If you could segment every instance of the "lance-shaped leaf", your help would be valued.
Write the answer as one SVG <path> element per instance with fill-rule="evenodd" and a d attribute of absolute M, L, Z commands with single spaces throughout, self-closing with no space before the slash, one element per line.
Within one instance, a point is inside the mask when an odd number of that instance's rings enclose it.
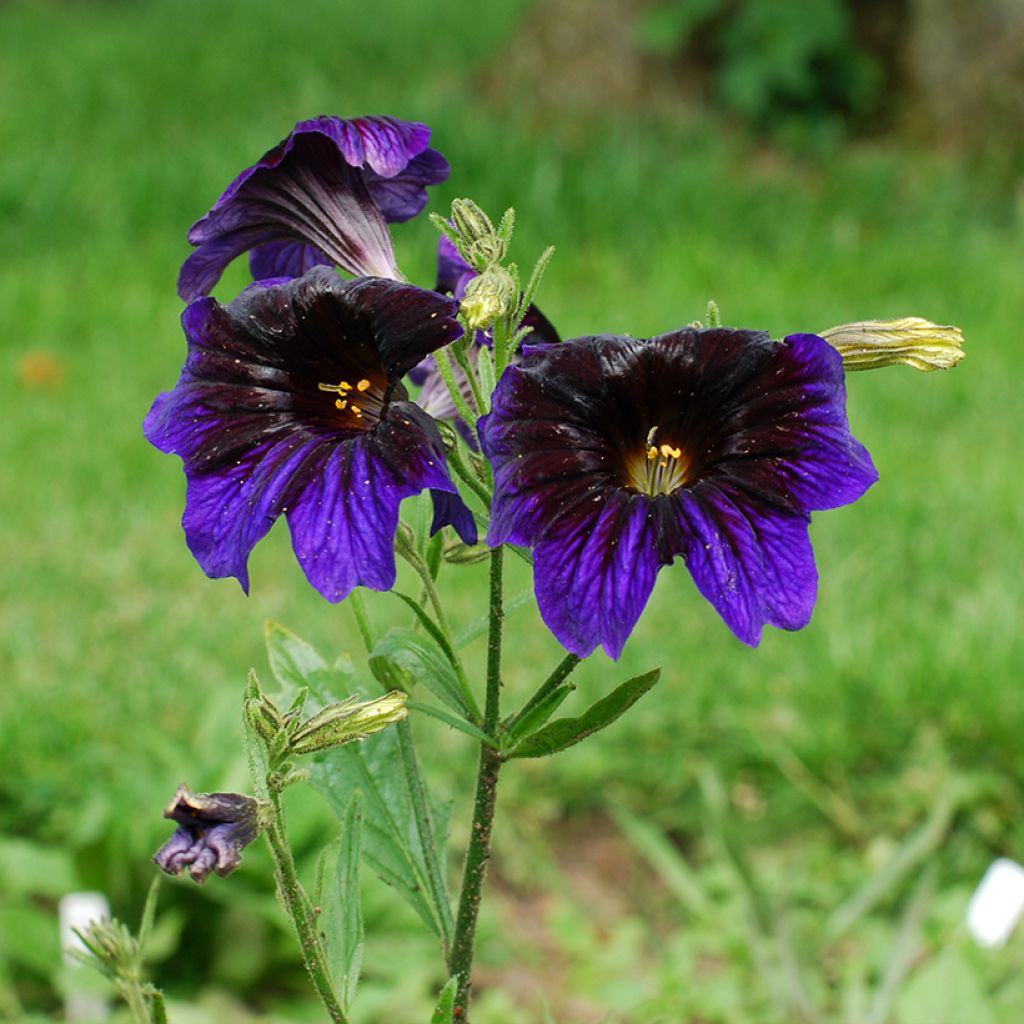
<path fill-rule="evenodd" d="M 325 936 L 330 969 L 344 1008 L 348 1010 L 354 998 L 361 970 L 364 934 L 359 877 L 362 827 L 361 792 L 355 791 L 342 818 L 342 829 L 340 837 L 324 851 L 318 903 L 321 908 L 320 922 Z"/>
<path fill-rule="evenodd" d="M 438 805 L 422 792 L 422 779 L 410 778 L 410 764 L 396 728 L 387 728 L 358 743 L 351 743 L 315 754 L 311 768 L 312 782 L 342 819 L 354 792 L 362 792 L 362 854 L 373 871 L 401 894 L 428 926 L 434 930 L 447 948 L 453 927 L 451 910 L 439 879 L 443 877 L 444 850 L 450 807 Z M 311 703 L 320 707 L 359 695 L 352 675 L 329 665 L 310 645 L 282 627 L 271 625 L 266 632 L 270 662 L 287 700 L 301 685 L 309 688 Z M 424 813 L 415 812 L 426 803 Z"/>
<path fill-rule="evenodd" d="M 446 984 L 441 992 L 429 1024 L 453 1024 L 454 1019 L 455 1003 L 457 992 L 457 978 L 452 977 Z"/>
<path fill-rule="evenodd" d="M 473 717 L 463 699 L 456 673 L 448 657 L 431 637 L 404 628 L 397 627 L 388 631 L 376 645 L 370 655 L 370 665 L 378 679 L 408 691 L 418 682 L 425 686 L 452 711 L 469 720 Z"/>
<path fill-rule="evenodd" d="M 539 730 L 550 718 L 574 689 L 576 684 L 566 681 L 542 698 L 532 707 L 513 720 L 503 741 L 503 747 L 508 750 L 514 750 L 522 740 Z"/>
<path fill-rule="evenodd" d="M 578 717 L 557 719 L 526 738 L 504 756 L 507 758 L 531 758 L 548 756 L 573 746 L 594 733 L 606 728 L 626 711 L 659 680 L 660 668 L 627 680 L 605 697 L 595 703 Z"/>

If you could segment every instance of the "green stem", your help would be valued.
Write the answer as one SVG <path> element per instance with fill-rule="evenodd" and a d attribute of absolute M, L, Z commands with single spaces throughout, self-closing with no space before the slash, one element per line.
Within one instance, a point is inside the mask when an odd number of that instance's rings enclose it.
<path fill-rule="evenodd" d="M 485 409 L 485 402 L 476 371 L 472 364 L 468 348 L 458 345 L 453 348 L 456 360 L 465 374 L 470 385 L 471 390 L 478 417 Z M 466 326 L 467 336 L 475 333 L 474 329 Z"/>
<path fill-rule="evenodd" d="M 341 1005 L 331 977 L 325 951 L 317 925 L 315 911 L 299 880 L 289 844 L 286 837 L 280 798 L 276 793 L 272 795 L 275 813 L 273 822 L 266 831 L 275 866 L 279 895 L 296 931 L 305 965 L 315 989 L 331 1020 L 337 1024 L 348 1024 L 348 1019 Z"/>
<path fill-rule="evenodd" d="M 478 478 L 471 467 L 467 465 L 458 446 L 451 450 L 446 450 L 446 457 L 449 466 L 458 477 L 469 486 L 480 499 L 486 507 L 490 507 L 492 496 L 490 489 Z"/>
<path fill-rule="evenodd" d="M 482 888 L 490 855 L 491 834 L 495 810 L 497 785 L 501 764 L 500 754 L 486 743 L 481 743 L 473 819 L 467 852 L 449 968 L 451 975 L 458 979 L 457 1005 L 462 1011 L 460 1018 L 463 1024 L 468 1020 L 475 938 Z M 487 662 L 487 685 L 483 730 L 489 736 L 495 732 L 500 716 L 501 658 L 503 616 L 503 549 L 499 546 L 491 554 L 488 653 Z"/>
<path fill-rule="evenodd" d="M 476 416 L 467 403 L 456 381 L 449 353 L 442 347 L 434 353 L 435 359 L 458 412 L 475 436 L 475 430 Z"/>
<path fill-rule="evenodd" d="M 354 613 L 358 629 L 367 652 L 371 651 L 375 645 L 373 637 L 373 632 L 361 596 L 357 590 L 353 590 L 349 596 L 349 603 Z"/>
<path fill-rule="evenodd" d="M 582 659 L 578 656 L 570 653 L 559 664 L 551 674 L 522 708 L 505 723 L 505 730 L 511 730 L 521 720 L 535 708 L 565 681 Z"/>
<path fill-rule="evenodd" d="M 133 1019 L 138 1024 L 151 1024 L 151 1018 L 142 989 L 140 979 L 136 974 L 128 977 L 122 976 L 120 987 L 121 993 L 129 1008 Z"/>

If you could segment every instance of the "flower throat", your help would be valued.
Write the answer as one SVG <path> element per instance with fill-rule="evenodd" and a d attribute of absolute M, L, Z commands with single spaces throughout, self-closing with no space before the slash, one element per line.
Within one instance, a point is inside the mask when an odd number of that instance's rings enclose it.
<path fill-rule="evenodd" d="M 690 462 L 681 448 L 666 443 L 656 444 L 657 425 L 648 432 L 643 451 L 629 460 L 627 464 L 628 487 L 648 496 L 669 495 L 687 483 L 690 477 Z"/>

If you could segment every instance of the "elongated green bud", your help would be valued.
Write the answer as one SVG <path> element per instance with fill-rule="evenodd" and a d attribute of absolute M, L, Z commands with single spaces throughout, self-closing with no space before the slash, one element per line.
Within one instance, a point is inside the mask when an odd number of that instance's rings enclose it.
<path fill-rule="evenodd" d="M 925 372 L 954 367 L 963 357 L 963 333 L 959 327 L 938 325 L 919 317 L 909 317 L 891 321 L 871 320 L 842 325 L 822 332 L 821 336 L 840 352 L 846 371 L 878 368 L 902 363 Z"/>
<path fill-rule="evenodd" d="M 362 702 L 350 700 L 329 706 L 306 721 L 292 734 L 290 748 L 291 754 L 303 754 L 325 749 L 363 738 L 405 718 L 408 713 L 406 707 L 407 696 L 403 691 L 395 690 L 378 699 Z"/>

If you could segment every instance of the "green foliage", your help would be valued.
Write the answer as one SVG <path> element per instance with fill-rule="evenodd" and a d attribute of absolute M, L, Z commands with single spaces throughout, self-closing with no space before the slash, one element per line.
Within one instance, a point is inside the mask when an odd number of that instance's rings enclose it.
<path fill-rule="evenodd" d="M 430 1024 L 453 1024 L 455 1004 L 457 989 L 457 978 L 450 978 L 439 995 L 438 1001 L 430 1020 Z"/>
<path fill-rule="evenodd" d="M 325 849 L 322 855 L 317 897 L 322 927 L 333 978 L 344 1009 L 348 1011 L 355 996 L 363 959 L 364 931 L 359 882 L 359 869 L 362 829 L 361 792 L 357 790 L 353 794 L 341 819 L 341 833 L 337 840 Z"/>
<path fill-rule="evenodd" d="M 362 854 L 376 873 L 399 892 L 446 947 L 450 940 L 452 921 L 442 866 L 450 807 L 432 803 L 421 778 L 406 728 L 407 722 L 368 737 L 360 743 L 330 749 L 314 756 L 311 768 L 312 780 L 342 821 L 350 812 L 353 793 L 360 793 L 363 811 Z M 354 681 L 341 672 L 331 673 L 326 662 L 306 642 L 281 627 L 267 627 L 268 655 L 285 700 L 294 699 L 298 682 L 303 680 L 315 702 L 327 704 L 354 696 Z M 344 677 L 345 689 L 334 689 Z"/>
<path fill-rule="evenodd" d="M 508 751 L 506 756 L 510 758 L 526 758 L 545 757 L 564 750 L 611 725 L 656 684 L 662 674 L 659 668 L 626 681 L 595 703 L 580 715 L 575 717 L 558 719 L 527 735 Z M 552 713 L 557 704 L 546 706 L 547 714 Z"/>
<path fill-rule="evenodd" d="M 845 127 L 875 112 L 881 97 L 882 74 L 876 60 L 859 45 L 853 33 L 847 0 L 789 0 L 781 4 L 773 0 L 666 0 L 651 10 L 640 25 L 640 40 L 653 50 L 664 54 L 685 51 L 699 34 L 712 53 L 714 87 L 718 102 L 756 129 L 797 144 L 834 142 Z"/>
<path fill-rule="evenodd" d="M 607 693 L 608 681 L 664 664 L 665 681 L 615 726 L 567 756 L 506 766 L 494 874 L 506 881 L 481 936 L 482 962 L 518 983 L 526 972 L 546 990 L 554 1019 L 615 1016 L 630 1023 L 679 1018 L 769 1024 L 734 872 L 708 839 L 699 771 L 714 766 L 766 888 L 790 897 L 798 937 L 816 930 L 925 822 L 947 777 L 932 766 L 936 745 L 959 771 L 981 767 L 1002 782 L 1002 793 L 961 805 L 941 839 L 867 914 L 822 966 L 852 994 L 876 981 L 899 928 L 902 903 L 928 863 L 942 869 L 924 927 L 927 951 L 895 1000 L 899 1024 L 944 976 L 938 950 L 955 950 L 953 1000 L 972 983 L 1000 1024 L 1016 1024 L 1024 1001 L 1022 935 L 999 951 L 972 950 L 960 927 L 967 897 L 996 851 L 1015 856 L 1024 845 L 1024 693 L 1020 685 L 1024 580 L 1013 556 L 1023 527 L 1020 482 L 997 439 L 1018 431 L 1021 233 L 1016 209 L 946 159 L 909 147 L 846 148 L 823 165 L 769 157 L 716 121 L 642 110 L 590 120 L 552 117 L 541 126 L 489 104 L 475 74 L 518 20 L 523 5 L 385 4 L 370 19 L 356 3 L 316 0 L 302 9 L 255 0 L 242 18 L 227 4 L 10 4 L 0 7 L 0 246 L 11 255 L 0 278 L 0 498 L 4 513 L 0 544 L 0 831 L 20 852 L 0 851 L 1 914 L 0 1017 L 57 1013 L 56 897 L 74 887 L 109 893 L 117 916 L 135 921 L 153 869 L 148 859 L 169 833 L 159 813 L 183 776 L 205 791 L 245 789 L 247 768 L 238 752 L 238 687 L 247 665 L 261 665 L 260 620 L 296 622 L 321 651 L 359 646 L 349 615 L 306 588 L 281 527 L 252 556 L 252 593 L 202 577 L 180 537 L 181 475 L 142 441 L 139 424 L 155 393 L 171 386 L 184 352 L 173 280 L 188 249 L 183 234 L 234 174 L 310 113 L 393 112 L 427 121 L 454 170 L 435 206 L 469 190 L 490 210 L 517 204 L 519 259 L 558 244 L 539 302 L 566 337 L 603 330 L 649 335 L 694 319 L 714 294 L 731 323 L 783 332 L 912 312 L 965 325 L 968 359 L 948 376 L 860 375 L 849 382 L 850 422 L 874 454 L 883 478 L 862 504 L 811 525 L 822 581 L 813 623 L 796 636 L 770 630 L 756 653 L 733 641 L 678 567 L 664 573 L 640 628 L 616 668 L 600 655 L 573 675 L 581 708 Z M 166 884 L 152 944 L 168 922 L 159 982 L 172 993 L 171 1020 L 320 1019 L 300 1004 L 307 983 L 272 890 L 268 857 L 254 848 L 237 874 L 197 890 Z M 429 1018 L 439 986 L 436 941 L 363 863 L 363 909 L 367 934 L 358 1012 L 368 1022 Z M 684 856 L 715 910 L 703 925 L 650 875 L 620 885 L 619 861 L 587 868 L 589 855 L 610 845 L 601 809 L 622 803 Z M 508 627 L 507 705 L 513 707 L 561 653 L 533 613 L 529 568 L 510 559 L 511 592 L 524 591 Z M 464 779 L 472 740 L 424 720 L 424 770 L 441 804 Z M 348 804 L 294 799 L 287 815 L 305 875 Z M 418 284 L 433 279 L 436 233 L 417 220 L 395 228 L 402 268 Z M 472 679 L 482 661 L 475 567 L 451 614 Z M 481 991 L 479 1017 L 495 1024 L 542 1015 L 527 984 L 517 1002 Z M 351 658 L 306 670 L 334 693 L 356 685 Z M 407 609 L 386 599 L 370 607 L 380 629 L 410 625 Z M 32 370 L 27 357 L 47 356 L 56 383 Z M 245 281 L 239 270 L 224 283 L 222 298 Z"/>

